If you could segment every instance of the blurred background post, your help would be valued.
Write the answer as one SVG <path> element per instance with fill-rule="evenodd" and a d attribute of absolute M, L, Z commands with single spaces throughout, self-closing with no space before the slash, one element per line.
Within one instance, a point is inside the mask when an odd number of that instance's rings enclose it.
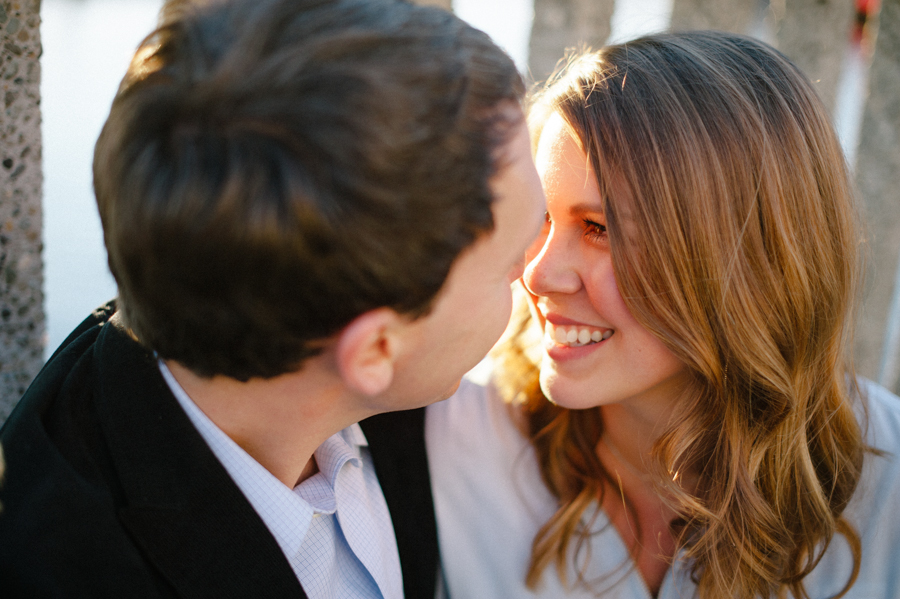
<path fill-rule="evenodd" d="M 874 50 L 871 57 L 868 91 L 863 112 L 856 163 L 856 182 L 864 202 L 868 236 L 870 266 L 866 298 L 857 340 L 857 357 L 862 373 L 896 392 L 900 391 L 900 0 L 883 0 L 877 21 L 873 21 Z"/>
<path fill-rule="evenodd" d="M 534 15 L 530 38 L 528 63 L 532 81 L 544 81 L 551 73 L 568 48 L 588 48 L 599 49 L 609 37 L 611 32 L 611 21 L 615 6 L 614 0 L 534 0 L 533 5 Z"/>
<path fill-rule="evenodd" d="M 0 248 L 0 421 L 2 421 L 43 364 L 45 323 L 44 312 L 42 250 L 42 201 L 40 82 L 40 0 L 0 0 L 0 35 L 2 39 L 0 62 L 3 110 L 0 114 Z"/>

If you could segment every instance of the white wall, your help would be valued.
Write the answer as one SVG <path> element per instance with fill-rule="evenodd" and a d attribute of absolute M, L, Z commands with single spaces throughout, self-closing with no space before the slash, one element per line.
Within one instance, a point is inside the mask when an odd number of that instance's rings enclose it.
<path fill-rule="evenodd" d="M 41 7 L 43 52 L 41 89 L 43 126 L 45 307 L 47 316 L 47 339 L 45 355 L 49 355 L 78 323 L 95 307 L 116 295 L 116 286 L 107 268 L 99 219 L 93 196 L 91 168 L 94 144 L 106 117 L 117 87 L 139 42 L 154 28 L 161 0 L 44 0 Z"/>

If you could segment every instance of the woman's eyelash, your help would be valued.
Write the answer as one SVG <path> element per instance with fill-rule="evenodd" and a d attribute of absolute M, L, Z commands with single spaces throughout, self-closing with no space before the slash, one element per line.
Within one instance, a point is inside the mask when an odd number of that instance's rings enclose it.
<path fill-rule="evenodd" d="M 601 238 L 606 236 L 607 230 L 606 226 L 598 223 L 594 221 L 587 219 L 583 219 L 583 223 L 587 231 L 587 234 L 592 238 Z"/>

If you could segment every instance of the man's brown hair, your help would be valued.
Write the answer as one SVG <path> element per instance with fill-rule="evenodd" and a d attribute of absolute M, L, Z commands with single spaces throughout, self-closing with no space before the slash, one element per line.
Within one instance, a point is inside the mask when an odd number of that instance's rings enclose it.
<path fill-rule="evenodd" d="M 332 335 L 361 313 L 383 306 L 416 317 L 426 313 L 460 252 L 493 226 L 489 181 L 499 165 L 498 149 L 508 137 L 524 87 L 512 61 L 484 34 L 442 10 L 380 0 L 236 0 L 200 7 L 186 2 L 164 13 L 163 23 L 139 48 L 117 95 L 94 153 L 94 182 L 112 272 L 119 286 L 119 306 L 127 324 L 146 346 L 204 376 L 221 374 L 240 379 L 274 376 L 298 368 L 303 359 L 317 353 L 316 341 Z"/>

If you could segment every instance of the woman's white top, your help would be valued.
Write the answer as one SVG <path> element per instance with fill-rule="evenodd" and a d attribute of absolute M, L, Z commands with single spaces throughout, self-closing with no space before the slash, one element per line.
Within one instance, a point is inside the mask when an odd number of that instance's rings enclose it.
<path fill-rule="evenodd" d="M 632 564 L 620 536 L 601 510 L 592 528 L 596 530 L 583 557 L 588 565 L 586 578 L 595 582 L 595 590 L 576 588 L 566 591 L 552 564 L 544 571 L 541 585 L 535 592 L 526 588 L 524 582 L 533 539 L 539 528 L 556 512 L 557 501 L 544 486 L 532 448 L 513 423 L 508 409 L 489 382 L 469 375 L 452 398 L 427 408 L 426 438 L 438 527 L 443 572 L 450 599 L 594 598 L 650 599 L 648 588 Z M 861 387 L 869 411 L 868 443 L 890 453 L 883 457 L 866 455 L 862 480 L 845 514 L 862 537 L 862 558 L 859 578 L 846 597 L 860 599 L 900 599 L 900 398 L 873 383 L 861 380 Z M 853 560 L 844 538 L 836 535 L 821 562 L 804 582 L 811 599 L 833 597 L 848 580 Z M 696 593 L 685 562 L 676 558 L 658 594 L 659 599 L 687 599 Z M 569 552 L 569 581 L 577 580 Z"/>

